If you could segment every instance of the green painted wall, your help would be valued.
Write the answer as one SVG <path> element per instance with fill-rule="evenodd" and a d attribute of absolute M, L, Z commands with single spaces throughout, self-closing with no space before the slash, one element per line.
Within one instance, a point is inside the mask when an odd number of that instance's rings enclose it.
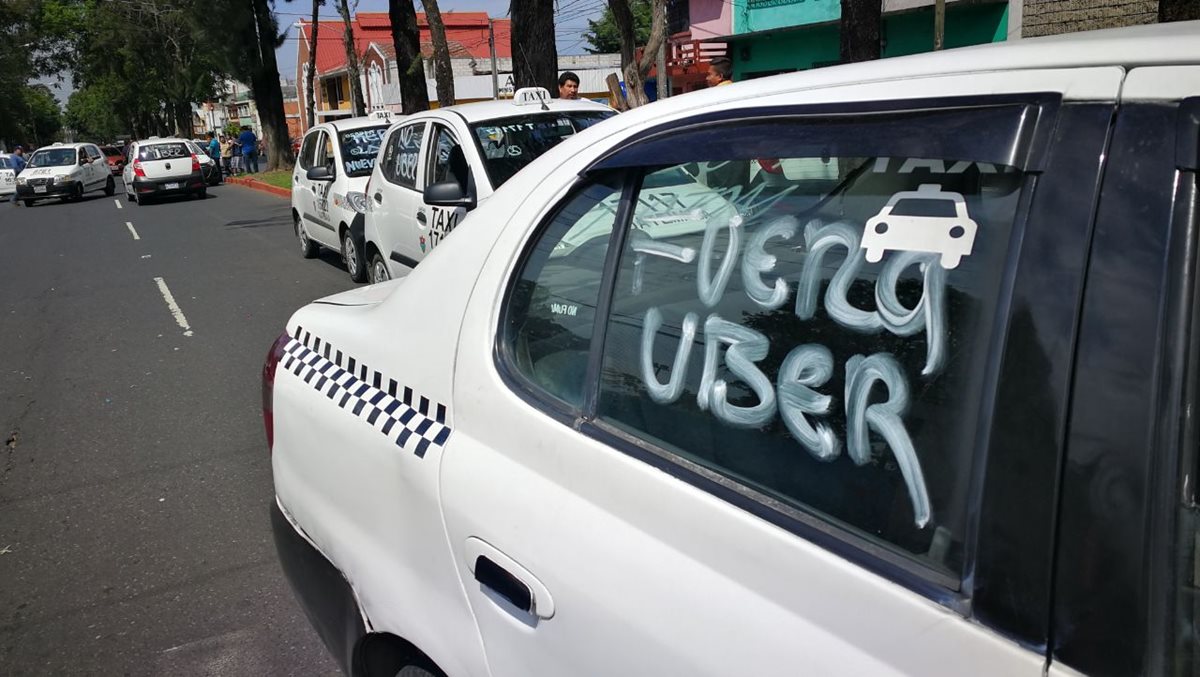
<path fill-rule="evenodd" d="M 735 81 L 756 75 L 803 70 L 838 62 L 840 49 L 838 25 L 828 25 L 743 36 L 732 36 L 729 41 Z M 1007 35 L 1008 3 L 990 4 L 948 8 L 946 22 L 946 47 L 950 48 L 1004 41 Z M 884 58 L 931 51 L 933 47 L 933 8 L 886 17 L 884 21 Z M 737 13 L 735 13 L 735 31 L 737 24 Z"/>
<path fill-rule="evenodd" d="M 840 18 L 840 0 L 734 0 L 733 27 L 734 34 L 747 33 L 835 21 Z"/>

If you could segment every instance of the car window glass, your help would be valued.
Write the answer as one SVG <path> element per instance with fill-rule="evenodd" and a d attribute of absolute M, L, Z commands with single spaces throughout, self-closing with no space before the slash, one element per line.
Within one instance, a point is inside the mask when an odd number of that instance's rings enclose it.
<path fill-rule="evenodd" d="M 435 124 L 433 142 L 431 148 L 428 173 L 424 185 L 449 181 L 455 181 L 465 188 L 467 184 L 467 166 L 461 150 L 455 153 L 454 149 L 459 147 L 459 143 L 450 130 L 440 125 Z"/>
<path fill-rule="evenodd" d="M 418 164 L 426 125 L 425 121 L 400 127 L 388 137 L 384 151 L 382 173 L 385 179 L 391 183 L 413 189 L 416 188 Z"/>
<path fill-rule="evenodd" d="M 14 167 L 8 157 L 0 157 L 0 169 L 11 169 Z"/>
<path fill-rule="evenodd" d="M 300 165 L 301 169 L 307 170 L 314 165 L 317 145 L 320 133 L 314 132 L 305 136 L 298 161 Z"/>
<path fill-rule="evenodd" d="M 142 161 L 167 160 L 183 158 L 188 158 L 193 153 L 184 142 L 167 142 L 141 146 L 138 150 L 138 159 Z"/>
<path fill-rule="evenodd" d="M 62 166 L 69 166 L 77 163 L 77 154 L 74 149 L 66 148 L 41 149 L 32 154 L 28 162 L 28 167 L 32 168 Z"/>
<path fill-rule="evenodd" d="M 328 167 L 332 175 L 336 175 L 336 167 L 337 161 L 332 138 L 327 132 L 321 132 L 321 140 L 318 144 L 318 153 L 315 165 Z"/>
<path fill-rule="evenodd" d="M 535 159 L 567 138 L 584 129 L 613 116 L 615 112 L 602 110 L 577 112 L 546 112 L 501 119 L 494 119 L 470 125 L 493 187 L 498 187 Z"/>
<path fill-rule="evenodd" d="M 641 184 L 621 255 L 605 340 L 597 414 L 600 419 L 738 487 L 738 492 L 802 519 L 820 518 L 956 580 L 962 568 L 968 518 L 967 496 L 976 452 L 976 416 L 981 404 L 985 365 L 1022 181 L 1022 172 L 965 157 L 953 159 L 808 155 L 708 159 L 698 145 L 694 161 L 652 170 Z M 776 139 L 740 139 L 748 156 L 755 148 L 783 152 Z M 903 218 L 892 207 L 919 205 Z"/>
<path fill-rule="evenodd" d="M 511 363 L 537 388 L 569 404 L 578 405 L 581 401 L 596 307 L 606 255 L 620 197 L 620 186 L 615 180 L 595 182 L 575 193 L 556 213 L 531 246 L 510 293 L 505 312 L 503 342 Z"/>
<path fill-rule="evenodd" d="M 387 124 L 339 132 L 339 140 L 343 158 L 343 165 L 347 176 L 357 177 L 362 176 L 369 176 L 374 167 L 381 142 L 387 128 Z"/>

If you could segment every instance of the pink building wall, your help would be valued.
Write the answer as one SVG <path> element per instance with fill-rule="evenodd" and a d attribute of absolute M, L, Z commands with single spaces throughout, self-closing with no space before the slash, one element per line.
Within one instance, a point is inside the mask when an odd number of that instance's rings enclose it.
<path fill-rule="evenodd" d="M 727 36 L 732 34 L 733 3 L 726 0 L 690 0 L 689 5 L 691 28 L 691 40 L 702 40 Z"/>

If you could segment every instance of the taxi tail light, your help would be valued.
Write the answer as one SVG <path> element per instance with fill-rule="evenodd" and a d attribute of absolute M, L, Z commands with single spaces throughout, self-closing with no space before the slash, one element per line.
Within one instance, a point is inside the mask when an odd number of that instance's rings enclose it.
<path fill-rule="evenodd" d="M 269 452 L 273 449 L 274 432 L 273 427 L 273 392 L 275 377 L 279 363 L 285 354 L 286 345 L 290 339 L 289 335 L 285 332 L 278 337 L 271 347 L 264 362 L 262 374 L 262 397 L 263 417 L 268 447 Z"/>
<path fill-rule="evenodd" d="M 192 163 L 191 166 L 191 171 L 196 172 L 200 171 L 200 164 L 196 155 L 192 153 L 191 158 Z"/>
<path fill-rule="evenodd" d="M 133 161 L 133 170 L 135 177 L 146 178 L 146 175 L 142 166 L 140 159 Z"/>

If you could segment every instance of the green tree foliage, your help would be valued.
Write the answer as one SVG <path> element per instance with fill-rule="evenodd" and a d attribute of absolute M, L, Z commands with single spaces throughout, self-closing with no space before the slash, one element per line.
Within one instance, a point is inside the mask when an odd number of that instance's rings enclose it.
<path fill-rule="evenodd" d="M 20 143 L 40 145 L 54 140 L 62 125 L 59 107 L 53 95 L 45 85 L 29 85 L 33 77 L 45 71 L 38 69 L 38 54 L 42 51 L 44 43 L 40 38 L 41 28 L 41 3 L 36 0 L 0 0 L 0 91 L 5 92 L 0 98 L 0 140 L 8 146 Z"/>
<path fill-rule="evenodd" d="M 58 102 L 48 86 L 39 84 L 28 87 L 23 95 L 27 112 L 25 123 L 29 141 L 37 145 L 44 145 L 56 140 L 62 128 L 62 115 Z"/>
<path fill-rule="evenodd" d="M 90 84 L 76 90 L 70 97 L 66 106 L 66 119 L 68 126 L 74 130 L 76 138 L 111 142 L 128 135 L 127 126 L 114 104 L 124 93 L 121 84 L 110 79 L 104 79 Z"/>
<path fill-rule="evenodd" d="M 616 53 L 621 51 L 620 34 L 610 6 L 606 6 L 600 18 L 594 21 L 588 20 L 589 27 L 585 34 L 588 45 L 585 49 L 592 54 Z M 636 41 L 637 45 L 645 45 L 649 38 L 652 18 L 652 6 L 650 0 L 630 0 L 629 4 L 633 15 Z"/>

